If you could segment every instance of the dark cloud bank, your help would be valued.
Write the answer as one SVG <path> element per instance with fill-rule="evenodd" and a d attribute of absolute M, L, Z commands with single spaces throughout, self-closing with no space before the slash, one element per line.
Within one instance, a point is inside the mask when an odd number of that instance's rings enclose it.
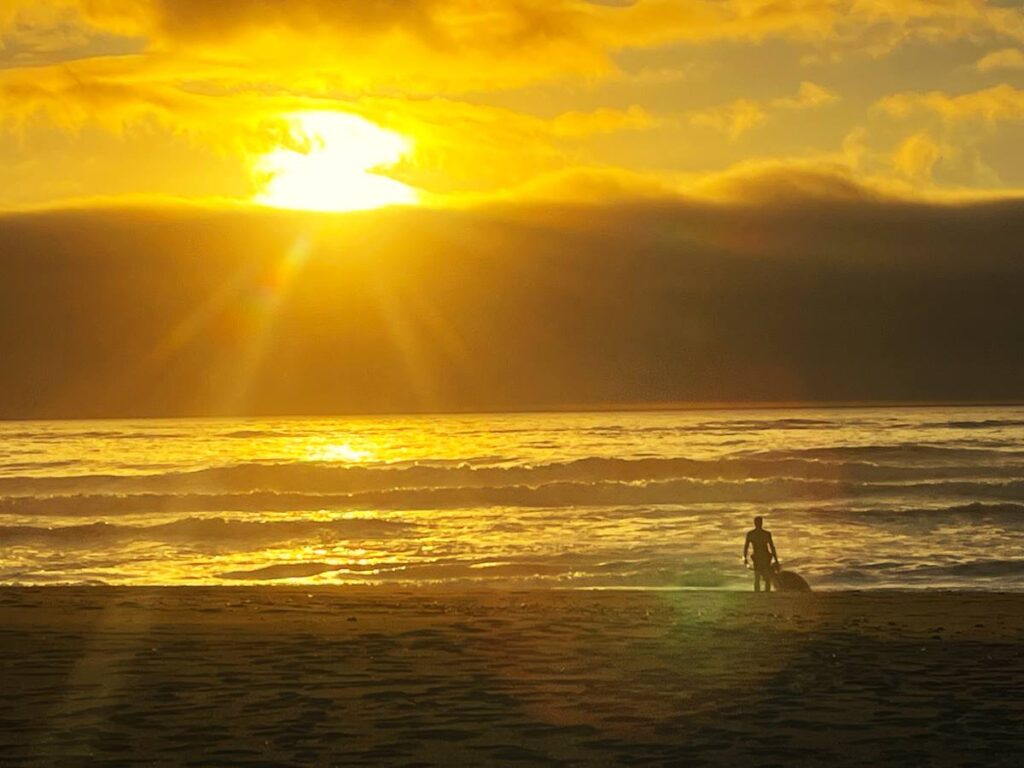
<path fill-rule="evenodd" d="M 0 418 L 327 413 L 515 409 L 703 402 L 1024 400 L 1024 202 L 1005 202 L 951 207 L 851 200 L 740 206 L 671 202 L 600 207 L 510 208 L 468 212 L 413 210 L 334 216 L 249 212 L 91 210 L 0 216 Z M 282 261 L 301 242 L 310 242 L 310 256 L 288 282 Z"/>

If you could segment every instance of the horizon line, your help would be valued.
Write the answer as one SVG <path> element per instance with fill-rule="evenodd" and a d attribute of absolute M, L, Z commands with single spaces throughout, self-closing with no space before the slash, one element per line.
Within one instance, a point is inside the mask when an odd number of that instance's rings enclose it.
<path fill-rule="evenodd" d="M 226 414 L 130 415 L 112 415 L 20 417 L 0 417 L 0 423 L 71 421 L 194 420 L 299 419 L 332 418 L 343 419 L 424 417 L 583 414 L 774 410 L 842 410 L 888 408 L 965 408 L 1024 407 L 1024 400 L 949 400 L 928 401 L 898 400 L 782 401 L 720 401 L 587 404 L 499 409 L 492 410 L 468 409 L 391 411 L 313 412 Z"/>

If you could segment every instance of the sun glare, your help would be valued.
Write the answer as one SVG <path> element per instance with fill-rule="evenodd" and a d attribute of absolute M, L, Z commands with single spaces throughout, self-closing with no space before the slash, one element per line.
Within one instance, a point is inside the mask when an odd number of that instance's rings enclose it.
<path fill-rule="evenodd" d="M 356 463 L 361 463 L 373 459 L 374 455 L 372 451 L 354 447 L 347 443 L 330 443 L 309 448 L 307 457 L 310 461 Z"/>
<path fill-rule="evenodd" d="M 257 173 L 266 179 L 264 190 L 254 198 L 260 203 L 281 208 L 320 211 L 350 211 L 374 209 L 390 205 L 417 203 L 417 194 L 413 188 L 381 174 L 381 170 L 398 162 L 411 148 L 405 138 L 360 117 L 339 112 L 304 112 L 290 116 L 292 133 L 303 145 L 299 148 L 280 147 L 262 156 L 256 164 Z"/>

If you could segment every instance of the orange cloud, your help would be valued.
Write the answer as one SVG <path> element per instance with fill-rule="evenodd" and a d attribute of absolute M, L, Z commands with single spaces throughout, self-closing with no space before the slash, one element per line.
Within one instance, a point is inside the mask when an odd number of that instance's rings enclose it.
<path fill-rule="evenodd" d="M 834 91 L 809 81 L 802 81 L 795 97 L 784 97 L 775 99 L 771 102 L 772 106 L 783 109 L 793 109 L 798 110 L 811 109 L 838 101 L 839 97 Z"/>
<path fill-rule="evenodd" d="M 438 196 L 489 194 L 530 187 L 569 190 L 584 197 L 621 194 L 615 190 L 660 187 L 664 174 L 626 175 L 605 167 L 641 153 L 621 149 L 627 142 L 587 141 L 614 132 L 658 129 L 658 141 L 671 129 L 684 136 L 698 125 L 735 140 L 782 114 L 822 108 L 840 99 L 836 92 L 807 80 L 793 93 L 770 99 L 760 82 L 755 97 L 689 111 L 684 103 L 672 117 L 654 113 L 620 95 L 625 85 L 633 85 L 618 67 L 619 52 L 682 42 L 796 40 L 806 49 L 883 52 L 906 40 L 1024 40 L 1024 12 L 975 0 L 765 0 L 419 0 L 231 0 L 0 0 L 0 37 L 41 35 L 38 50 L 74 39 L 103 40 L 122 34 L 135 55 L 100 55 L 103 46 L 90 48 L 90 56 L 48 65 L 0 68 L 0 125 L 26 131 L 43 120 L 73 131 L 94 124 L 116 134 L 157 130 L 216 151 L 244 165 L 257 154 L 294 140 L 282 116 L 290 112 L 324 109 L 355 113 L 415 139 L 415 151 L 392 171 L 402 181 Z M 878 106 L 888 114 L 938 113 L 950 119 L 1019 120 L 1022 93 L 1008 85 L 973 94 L 894 94 Z M 575 78 L 586 85 L 605 77 L 615 81 L 615 109 L 583 97 L 549 118 L 483 104 L 489 92 L 561 79 L 551 91 Z M 879 164 L 908 178 L 925 179 L 935 163 L 929 164 L 926 143 L 885 152 Z M 664 68 L 650 55 L 636 80 L 639 102 L 649 89 L 671 83 L 686 69 Z M 551 113 L 549 103 L 515 92 L 493 97 Z M 986 68 L 1007 67 L 1010 55 L 996 50 Z M 739 148 L 729 145 L 721 162 L 735 162 Z"/>
<path fill-rule="evenodd" d="M 540 175 L 519 186 L 495 193 L 457 196 L 447 202 L 464 205 L 488 205 L 505 202 L 609 203 L 607 202 L 677 199 L 682 197 L 682 188 L 677 180 L 611 167 L 588 166 L 568 168 Z"/>
<path fill-rule="evenodd" d="M 562 114 L 551 120 L 551 131 L 555 136 L 566 137 L 576 137 L 612 133 L 624 130 L 644 130 L 655 126 L 659 121 L 650 113 L 636 104 L 624 110 L 607 108 L 603 108 L 590 112 L 571 111 Z"/>
<path fill-rule="evenodd" d="M 950 122 L 976 120 L 990 122 L 1024 120 L 1024 91 L 1007 84 L 1002 84 L 990 88 L 954 96 L 942 91 L 934 91 L 926 93 L 912 92 L 899 93 L 885 97 L 876 104 L 876 108 L 896 118 L 903 119 L 920 112 L 933 113 Z"/>
<path fill-rule="evenodd" d="M 305 34 L 320 28 L 345 33 L 355 30 L 374 37 L 397 33 L 419 39 L 439 49 L 499 46 L 507 50 L 542 42 L 574 39 L 607 47 L 658 44 L 674 40 L 755 39 L 776 35 L 811 40 L 826 35 L 852 37 L 870 28 L 874 37 L 945 39 L 992 34 L 1007 37 L 1024 37 L 1024 18 L 1019 9 L 996 6 L 982 0 L 790 0 L 636 0 L 612 3 L 583 0 L 492 0 L 484 5 L 474 0 L 413 0 L 397 3 L 376 3 L 353 0 L 291 0 L 287 3 L 241 0 L 228 3 L 211 3 L 206 0 L 80 0 L 90 18 L 126 31 L 155 36 L 161 40 L 222 42 L 225 37 L 245 37 L 266 29 L 299 31 Z"/>
<path fill-rule="evenodd" d="M 590 136 L 657 126 L 659 119 L 639 106 L 566 112 L 548 119 L 500 108 L 441 98 L 376 97 L 330 98 L 247 91 L 223 93 L 213 89 L 179 88 L 178 78 L 194 76 L 190 61 L 169 54 L 101 57 L 52 66 L 0 70 L 0 126 L 24 132 L 40 117 L 73 133 L 88 124 L 116 133 L 156 127 L 237 157 L 240 164 L 249 164 L 257 155 L 294 142 L 287 119 L 288 113 L 321 110 L 351 112 L 414 139 L 415 150 L 394 171 L 403 181 L 424 190 L 440 194 L 489 189 L 521 184 L 533 177 L 565 168 L 571 162 L 565 148 Z M 574 162 L 586 161 L 574 150 Z M 224 74 L 213 65 L 211 73 Z"/>
<path fill-rule="evenodd" d="M 693 125 L 708 127 L 726 134 L 734 140 L 763 122 L 767 116 L 761 106 L 755 101 L 747 99 L 740 99 L 730 104 L 697 111 L 690 114 L 690 121 Z"/>
<path fill-rule="evenodd" d="M 763 102 L 747 99 L 741 99 L 729 104 L 691 112 L 688 119 L 691 124 L 710 128 L 726 134 L 734 140 L 766 121 L 771 110 L 803 110 L 816 108 L 837 101 L 840 97 L 829 89 L 805 80 L 800 86 L 796 95 L 776 98 Z"/>
<path fill-rule="evenodd" d="M 638 0 L 614 3 L 579 0 L 411 0 L 400 2 L 367 2 L 363 0 L 234 0 L 230 3 L 193 0 L 41 0 L 33 4 L 8 0 L 8 10 L 0 16 L 8 22 L 30 5 L 46 8 L 78 7 L 87 23 L 111 32 L 146 38 L 150 51 L 173 51 L 237 69 L 237 81 L 287 82 L 289 86 L 358 90 L 386 87 L 409 93 L 435 93 L 513 87 L 562 75 L 604 76 L 616 72 L 613 54 L 621 49 L 653 47 L 675 42 L 785 38 L 835 50 L 861 48 L 878 54 L 912 38 L 932 42 L 965 38 L 1024 39 L 1024 11 L 993 6 L 981 0 L 743 0 Z"/>
<path fill-rule="evenodd" d="M 227 97 L 181 89 L 176 81 L 178 74 L 163 74 L 161 60 L 140 56 L 101 57 L 59 65 L 0 70 L 0 127 L 23 132 L 39 117 L 72 133 L 85 125 L 95 125 L 115 133 L 122 133 L 134 126 L 157 124 L 172 132 L 189 136 L 204 144 L 226 150 L 264 151 L 288 140 L 282 115 L 289 112 L 326 106 L 323 101 L 299 96 L 262 96 L 254 94 L 238 94 Z M 167 63 L 177 73 L 173 62 Z"/>
<path fill-rule="evenodd" d="M 1006 48 L 987 54 L 976 63 L 976 69 L 980 72 L 984 73 L 1001 70 L 1013 70 L 1024 69 L 1024 51 L 1016 48 Z"/>
<path fill-rule="evenodd" d="M 803 161 L 795 160 L 757 160 L 741 163 L 725 171 L 706 175 L 693 181 L 690 186 L 691 194 L 718 200 L 751 204 L 785 204 L 789 201 L 810 199 L 821 200 L 866 200 L 894 196 L 892 189 L 883 189 L 880 185 L 870 184 L 856 175 L 850 167 L 843 164 L 812 159 Z"/>
<path fill-rule="evenodd" d="M 591 111 L 569 111 L 548 119 L 495 107 L 442 98 L 412 100 L 396 99 L 363 99 L 354 106 L 366 118 L 379 121 L 402 134 L 414 137 L 416 146 L 407 161 L 396 169 L 397 176 L 406 183 L 437 194 L 486 193 L 520 186 L 539 176 L 558 173 L 572 166 L 591 162 L 586 155 L 585 142 L 588 137 L 623 131 L 641 131 L 656 127 L 662 122 L 660 118 L 637 106 L 621 109 L 604 108 Z"/>
<path fill-rule="evenodd" d="M 950 152 L 950 148 L 938 142 L 926 133 L 921 132 L 913 135 L 904 140 L 893 155 L 892 162 L 895 170 L 904 176 L 914 179 L 930 179 L 935 165 Z"/>

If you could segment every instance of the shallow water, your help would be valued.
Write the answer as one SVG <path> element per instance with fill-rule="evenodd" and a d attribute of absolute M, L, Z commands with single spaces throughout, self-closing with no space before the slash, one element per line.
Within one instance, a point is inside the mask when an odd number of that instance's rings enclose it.
<path fill-rule="evenodd" d="M 238 583 L 252 580 L 522 586 L 748 588 L 741 558 L 743 537 L 754 514 L 764 514 L 785 566 L 803 573 L 816 589 L 925 588 L 1024 589 L 1024 407 L 764 410 L 285 419 L 10 422 L 0 424 L 0 581 L 7 583 Z"/>

